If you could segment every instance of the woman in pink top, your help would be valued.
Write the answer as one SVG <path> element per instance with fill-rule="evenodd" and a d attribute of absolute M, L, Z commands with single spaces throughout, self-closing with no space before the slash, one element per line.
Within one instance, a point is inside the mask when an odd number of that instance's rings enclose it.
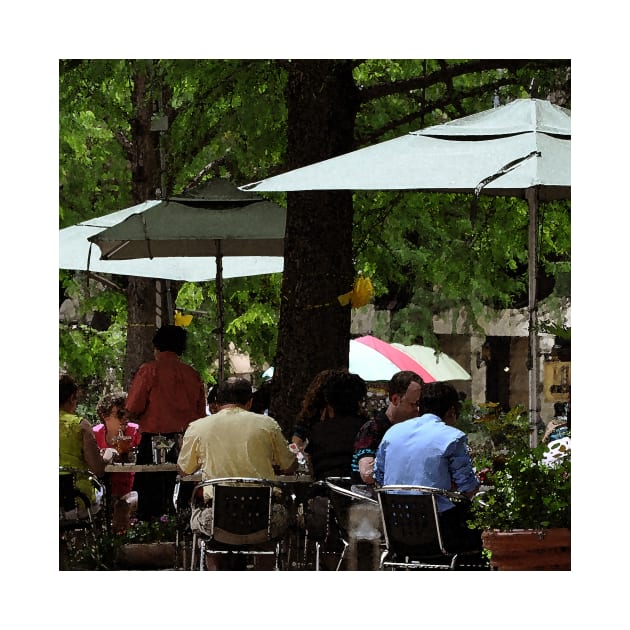
<path fill-rule="evenodd" d="M 139 445 L 141 437 L 138 425 L 128 421 L 125 406 L 127 395 L 123 392 L 115 392 L 103 396 L 97 406 L 97 415 L 103 422 L 93 427 L 93 431 L 98 447 L 102 450 L 109 448 L 117 448 L 118 439 L 120 435 L 130 438 L 128 448 L 133 448 Z M 113 507 L 113 520 L 115 530 L 123 530 L 128 528 L 130 511 L 137 503 L 137 494 L 131 495 L 134 481 L 134 472 L 110 473 L 110 491 Z"/>

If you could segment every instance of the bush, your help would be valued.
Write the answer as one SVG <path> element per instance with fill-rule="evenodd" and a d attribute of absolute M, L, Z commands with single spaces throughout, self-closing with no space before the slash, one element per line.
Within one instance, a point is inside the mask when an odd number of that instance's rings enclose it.
<path fill-rule="evenodd" d="M 541 445 L 533 449 L 522 450 L 506 457 L 502 468 L 488 473 L 486 481 L 490 488 L 476 495 L 473 499 L 472 506 L 473 519 L 468 523 L 470 527 L 483 530 L 496 529 L 502 531 L 518 529 L 570 528 L 571 470 L 571 455 L 570 448 L 564 451 L 562 456 L 550 463 L 544 460 L 548 450 L 547 445 Z"/>

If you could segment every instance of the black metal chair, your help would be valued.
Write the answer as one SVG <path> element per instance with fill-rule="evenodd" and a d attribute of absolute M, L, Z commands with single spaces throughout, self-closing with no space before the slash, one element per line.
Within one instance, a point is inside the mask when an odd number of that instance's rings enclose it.
<path fill-rule="evenodd" d="M 234 554 L 238 557 L 251 556 L 274 556 L 274 570 L 279 570 L 280 546 L 282 534 L 277 534 L 272 531 L 272 521 L 274 509 L 273 494 L 278 485 L 268 479 L 227 477 L 207 480 L 197 484 L 193 493 L 191 501 L 193 508 L 198 500 L 198 493 L 209 487 L 212 487 L 212 500 L 207 506 L 210 511 L 210 530 L 203 533 L 193 531 L 191 562 L 191 570 L 195 565 L 195 555 L 198 547 L 200 553 L 199 560 L 199 570 L 205 570 L 206 556 Z"/>
<path fill-rule="evenodd" d="M 104 488 L 97 476 L 92 471 L 69 467 L 59 466 L 59 528 L 60 550 L 60 567 L 64 567 L 65 563 L 70 557 L 74 557 L 80 546 L 93 543 L 95 549 L 97 545 L 97 535 L 102 526 L 103 509 L 97 509 L 85 492 L 77 487 L 77 478 L 81 477 L 88 480 L 96 492 L 103 494 Z M 83 539 L 77 534 L 84 533 Z"/>
<path fill-rule="evenodd" d="M 330 502 L 330 521 L 331 527 L 327 538 L 324 544 L 324 553 L 338 553 L 338 560 L 335 570 L 340 571 L 351 544 L 361 540 L 365 540 L 379 547 L 381 534 L 370 524 L 370 520 L 378 520 L 378 501 L 366 492 L 359 492 L 359 486 L 355 486 L 355 482 L 350 477 L 327 477 L 325 481 Z M 352 518 L 359 514 L 359 510 L 366 506 L 372 506 L 372 513 Z M 316 570 L 319 566 L 319 560 L 320 550 L 318 546 L 317 553 Z M 342 546 L 339 552 L 339 542 Z"/>
<path fill-rule="evenodd" d="M 376 489 L 381 511 L 386 550 L 381 554 L 380 569 L 436 569 L 451 570 L 476 568 L 480 570 L 487 568 L 479 549 L 460 551 L 451 550 L 445 541 L 438 510 L 437 499 L 440 495 L 454 501 L 468 501 L 464 495 L 444 490 L 422 486 L 404 485 L 388 485 Z"/>

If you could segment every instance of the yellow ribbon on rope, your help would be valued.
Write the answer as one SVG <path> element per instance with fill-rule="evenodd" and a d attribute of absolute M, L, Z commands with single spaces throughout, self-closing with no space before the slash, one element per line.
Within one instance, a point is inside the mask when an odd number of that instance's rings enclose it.
<path fill-rule="evenodd" d="M 359 274 L 354 282 L 352 291 L 337 297 L 339 303 L 343 306 L 350 304 L 352 308 L 359 308 L 369 303 L 374 295 L 373 287 L 370 279 Z"/>
<path fill-rule="evenodd" d="M 177 326 L 185 327 L 189 326 L 192 320 L 193 316 L 189 314 L 190 315 L 182 315 L 180 311 L 176 310 L 174 317 L 174 324 Z"/>

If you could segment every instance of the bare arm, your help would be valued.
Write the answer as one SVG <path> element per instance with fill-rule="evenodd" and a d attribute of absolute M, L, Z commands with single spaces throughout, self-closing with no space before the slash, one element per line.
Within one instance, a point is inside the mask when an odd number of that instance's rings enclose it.
<path fill-rule="evenodd" d="M 297 459 L 295 459 L 289 467 L 284 469 L 279 469 L 281 470 L 281 474 L 287 475 L 291 475 L 297 470 L 298 464 Z"/>
<path fill-rule="evenodd" d="M 86 420 L 82 420 L 80 425 L 83 436 L 83 454 L 88 468 L 99 477 L 103 476 L 105 472 L 105 462 L 101 455 L 91 426 Z"/>
<path fill-rule="evenodd" d="M 370 456 L 365 456 L 360 459 L 358 463 L 360 475 L 363 482 L 369 485 L 376 483 L 373 476 L 374 464 L 375 458 Z"/>

